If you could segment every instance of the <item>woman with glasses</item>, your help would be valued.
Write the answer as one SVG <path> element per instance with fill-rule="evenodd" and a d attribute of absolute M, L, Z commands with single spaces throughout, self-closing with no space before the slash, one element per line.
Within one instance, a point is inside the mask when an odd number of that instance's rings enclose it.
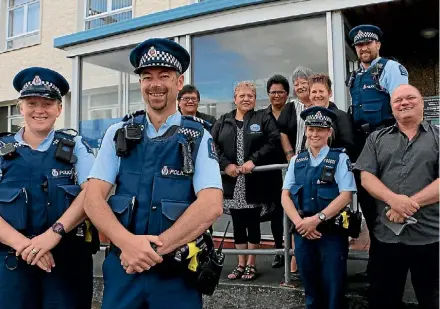
<path fill-rule="evenodd" d="M 191 85 L 185 85 L 179 92 L 177 97 L 178 103 L 178 108 L 182 115 L 187 116 L 187 115 L 194 116 L 198 118 L 202 119 L 208 122 L 212 125 L 216 122 L 216 118 L 214 116 L 203 113 L 198 111 L 198 108 L 200 100 L 200 94 L 198 90 L 195 86 Z"/>
<path fill-rule="evenodd" d="M 92 151 L 77 133 L 71 129 L 55 130 L 54 125 L 62 110 L 62 98 L 69 90 L 69 85 L 65 78 L 56 72 L 46 68 L 32 67 L 19 72 L 14 78 L 13 85 L 19 93 L 19 108 L 24 120 L 24 127 L 15 134 L 7 133 L 0 134 L 0 260 L 5 261 L 0 267 L 0 308 L 21 309 L 39 309 L 66 308 L 71 309 L 90 308 L 93 288 L 92 250 L 99 246 L 96 232 L 86 219 L 83 207 L 84 193 L 87 183 L 87 177 L 94 161 Z"/>
<path fill-rule="evenodd" d="M 256 90 L 255 85 L 249 82 L 239 82 L 234 91 L 234 101 L 236 109 L 220 117 L 212 129 L 212 135 L 218 150 L 220 167 L 225 173 L 222 178 L 224 197 L 224 208 L 231 213 L 234 230 L 234 241 L 237 249 L 257 249 L 261 240 L 260 223 L 260 216 L 270 209 L 274 200 L 279 199 L 280 189 L 277 185 L 277 180 L 280 176 L 279 171 L 263 172 L 252 172 L 256 166 L 272 164 L 276 158 L 276 150 L 280 142 L 280 138 L 275 119 L 263 110 L 255 111 L 256 97 Z M 238 265 L 227 277 L 232 280 L 238 279 L 249 280 L 255 279 L 257 275 L 256 255 L 238 255 Z"/>

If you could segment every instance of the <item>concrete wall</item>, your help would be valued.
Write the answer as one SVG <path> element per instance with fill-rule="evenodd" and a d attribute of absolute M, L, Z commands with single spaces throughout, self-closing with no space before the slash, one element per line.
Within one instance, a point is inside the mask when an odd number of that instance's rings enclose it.
<path fill-rule="evenodd" d="M 134 0 L 134 17 L 142 16 L 148 14 L 178 7 L 192 3 L 192 0 Z"/>
<path fill-rule="evenodd" d="M 41 40 L 40 44 L 29 47 L 4 52 L 0 54 L 0 72 L 1 76 L 0 89 L 0 101 L 12 100 L 17 97 L 17 93 L 12 86 L 12 81 L 16 73 L 25 68 L 31 66 L 41 66 L 53 69 L 61 73 L 71 83 L 72 67 L 71 60 L 65 57 L 65 52 L 61 50 L 53 48 L 53 38 L 59 36 L 74 32 L 76 31 L 76 1 L 45 0 L 40 2 L 41 8 L 41 26 L 40 28 Z"/>

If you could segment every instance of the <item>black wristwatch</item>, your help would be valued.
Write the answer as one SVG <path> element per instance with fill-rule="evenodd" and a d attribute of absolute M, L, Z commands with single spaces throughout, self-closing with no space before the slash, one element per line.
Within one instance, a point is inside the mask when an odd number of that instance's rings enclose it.
<path fill-rule="evenodd" d="M 58 222 L 57 221 L 54 225 L 53 223 L 52 230 L 53 232 L 61 236 L 62 238 L 66 233 L 66 232 L 62 223 Z"/>

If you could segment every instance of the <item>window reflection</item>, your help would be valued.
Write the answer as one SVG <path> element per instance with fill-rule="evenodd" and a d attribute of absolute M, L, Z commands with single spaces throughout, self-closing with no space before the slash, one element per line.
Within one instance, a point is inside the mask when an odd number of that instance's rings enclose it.
<path fill-rule="evenodd" d="M 193 37 L 193 82 L 201 94 L 200 108 L 206 105 L 206 110 L 217 118 L 235 107 L 233 103 L 233 89 L 240 81 L 249 80 L 256 84 L 257 92 L 257 109 L 265 108 L 269 103 L 266 88 L 267 81 L 273 74 L 281 74 L 287 77 L 291 84 L 291 74 L 296 66 L 300 65 L 308 67 L 317 72 L 328 72 L 326 29 L 325 16 L 320 16 L 306 19 L 270 25 Z"/>

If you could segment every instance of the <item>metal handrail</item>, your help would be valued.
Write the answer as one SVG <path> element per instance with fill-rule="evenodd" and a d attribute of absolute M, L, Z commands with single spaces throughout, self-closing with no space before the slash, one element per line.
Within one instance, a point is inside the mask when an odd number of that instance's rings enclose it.
<path fill-rule="evenodd" d="M 223 253 L 227 255 L 272 255 L 283 254 L 284 256 L 285 267 L 284 268 L 284 279 L 286 283 L 290 281 L 290 257 L 294 256 L 294 252 L 291 248 L 291 234 L 289 230 L 290 220 L 283 209 L 283 229 L 284 245 L 284 249 L 223 249 Z M 282 170 L 282 175 L 284 179 L 286 169 L 289 164 L 273 164 L 271 165 L 257 166 L 251 171 L 256 172 L 261 172 L 277 170 Z M 368 253 L 363 252 L 358 250 L 349 250 L 348 259 L 353 260 L 368 260 Z M 108 249 L 108 245 L 101 244 L 100 251 L 104 251 Z M 357 204 L 357 199 L 353 198 L 352 204 Z M 224 174 L 223 170 L 221 174 Z"/>

